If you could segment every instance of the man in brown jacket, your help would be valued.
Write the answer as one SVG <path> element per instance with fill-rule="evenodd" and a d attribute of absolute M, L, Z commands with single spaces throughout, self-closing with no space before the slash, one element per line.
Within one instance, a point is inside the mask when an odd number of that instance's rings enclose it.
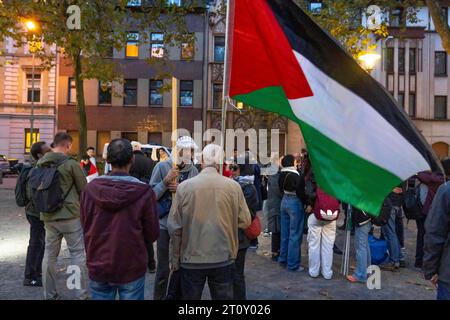
<path fill-rule="evenodd" d="M 168 220 L 168 228 L 171 239 L 170 256 L 171 267 L 172 271 L 181 270 L 181 294 L 183 299 L 190 300 L 200 300 L 207 279 L 212 299 L 233 299 L 233 279 L 234 261 L 237 255 L 239 245 L 238 234 L 238 228 L 245 229 L 251 224 L 251 216 L 240 185 L 233 180 L 219 175 L 218 170 L 223 158 L 223 151 L 218 145 L 210 144 L 205 147 L 202 154 L 202 170 L 199 175 L 184 182 L 179 185 L 171 209 Z"/>

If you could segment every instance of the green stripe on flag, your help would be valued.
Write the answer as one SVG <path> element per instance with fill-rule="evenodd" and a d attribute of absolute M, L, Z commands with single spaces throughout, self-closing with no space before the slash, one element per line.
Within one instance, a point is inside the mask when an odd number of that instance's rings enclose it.
<path fill-rule="evenodd" d="M 309 152 L 316 180 L 322 189 L 329 194 L 334 196 L 344 202 L 349 203 L 373 215 L 378 215 L 385 197 L 391 192 L 394 187 L 401 183 L 401 179 L 388 171 L 364 159 L 339 145 L 316 129 L 296 117 L 292 111 L 291 107 L 282 87 L 274 87 L 265 88 L 246 94 L 234 96 L 233 98 L 244 103 L 270 112 L 274 112 L 284 116 L 299 124 Z"/>

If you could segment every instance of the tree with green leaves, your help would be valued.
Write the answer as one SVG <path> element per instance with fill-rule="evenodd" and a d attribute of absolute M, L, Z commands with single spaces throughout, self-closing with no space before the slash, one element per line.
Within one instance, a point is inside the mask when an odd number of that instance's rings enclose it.
<path fill-rule="evenodd" d="M 400 9 L 400 26 L 405 27 L 406 22 L 418 23 L 417 13 L 419 8 L 427 6 L 436 27 L 436 30 L 440 35 L 444 49 L 450 54 L 450 29 L 441 9 L 441 1 L 437 0 L 375 0 L 371 1 L 363 0 L 322 0 L 322 10 L 315 12 L 310 12 L 307 8 L 310 1 L 296 0 L 296 2 L 308 12 L 314 20 L 332 35 L 356 58 L 361 52 L 373 50 L 375 46 L 374 39 L 384 38 L 388 36 L 388 21 L 384 19 L 378 29 L 370 30 L 361 25 L 362 17 L 363 13 L 368 14 L 367 10 L 370 5 L 375 5 L 379 6 L 384 17 L 386 18 L 391 11 Z"/>
<path fill-rule="evenodd" d="M 76 86 L 77 111 L 79 122 L 79 155 L 83 154 L 87 146 L 87 124 L 83 86 L 84 79 L 97 79 L 103 84 L 122 81 L 123 73 L 119 62 L 112 59 L 113 48 L 119 51 L 126 48 L 130 30 L 138 32 L 140 37 L 135 44 L 140 45 L 149 41 L 149 34 L 153 30 L 164 34 L 164 47 L 179 46 L 183 43 L 194 43 L 194 36 L 189 34 L 185 21 L 186 15 L 193 10 L 193 5 L 186 4 L 182 6 L 171 4 L 166 0 L 148 0 L 140 1 L 118 0 L 113 1 L 95 0 L 5 0 L 0 2 L 0 41 L 6 37 L 10 37 L 16 41 L 16 46 L 20 46 L 27 42 L 43 39 L 45 46 L 55 46 L 58 52 L 72 64 L 74 81 Z M 167 71 L 171 71 L 165 53 L 162 58 L 149 58 L 148 62 L 155 66 L 163 79 L 168 76 Z M 27 31 L 24 27 L 24 21 L 29 20 L 35 21 L 38 28 L 32 33 Z M 42 61 L 54 61 L 56 57 L 47 55 L 42 49 L 38 54 Z"/>

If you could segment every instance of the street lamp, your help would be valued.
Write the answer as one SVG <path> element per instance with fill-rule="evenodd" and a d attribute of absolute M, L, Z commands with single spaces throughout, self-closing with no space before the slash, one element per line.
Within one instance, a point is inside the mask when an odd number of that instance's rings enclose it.
<path fill-rule="evenodd" d="M 374 52 L 366 52 L 362 54 L 357 58 L 361 61 L 361 63 L 364 69 L 366 69 L 368 73 L 372 73 L 371 72 L 374 68 L 376 61 L 377 61 L 382 58 L 381 57 L 378 53 Z"/>
<path fill-rule="evenodd" d="M 34 111 L 35 89 L 35 49 L 37 48 L 32 48 L 31 52 L 32 54 L 32 84 L 31 91 L 32 89 L 31 96 L 31 107 L 30 128 L 30 149 L 34 141 L 34 137 L 33 133 L 34 129 Z M 38 26 L 36 22 L 32 20 L 26 20 L 24 23 L 26 29 L 28 33 L 33 33 L 33 40 L 35 43 L 35 36 L 34 32 L 38 29 Z"/>

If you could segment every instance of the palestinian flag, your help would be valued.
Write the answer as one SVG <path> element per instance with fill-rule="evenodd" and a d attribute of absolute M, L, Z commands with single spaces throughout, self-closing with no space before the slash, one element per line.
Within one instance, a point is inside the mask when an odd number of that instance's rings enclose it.
<path fill-rule="evenodd" d="M 230 3 L 229 23 L 228 78 L 227 95 L 248 105 L 285 116 L 299 124 L 309 152 L 316 180 L 325 192 L 374 215 L 378 215 L 383 201 L 393 188 L 418 172 L 431 169 L 438 170 L 439 166 L 431 149 L 405 113 L 386 90 L 364 70 L 359 65 L 342 47 L 291 0 L 235 0 Z"/>

